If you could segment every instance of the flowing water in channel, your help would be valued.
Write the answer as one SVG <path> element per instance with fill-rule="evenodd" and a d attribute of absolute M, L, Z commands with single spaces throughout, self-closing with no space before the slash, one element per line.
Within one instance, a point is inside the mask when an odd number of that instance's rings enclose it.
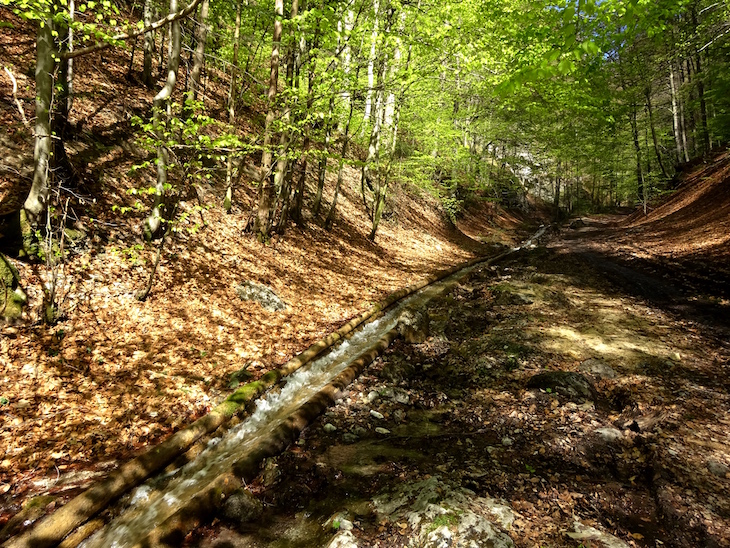
<path fill-rule="evenodd" d="M 296 410 L 322 389 L 386 333 L 396 326 L 399 316 L 404 310 L 421 308 L 448 284 L 474 270 L 478 266 L 471 266 L 408 297 L 380 318 L 365 325 L 350 338 L 333 347 L 330 351 L 285 379 L 286 384 L 281 390 L 271 391 L 257 402 L 257 407 L 251 416 L 227 432 L 223 437 L 211 440 L 205 450 L 193 461 L 169 475 L 173 477 L 162 491 L 156 491 L 150 485 L 161 479 L 152 480 L 134 490 L 128 508 L 107 526 L 82 545 L 86 548 L 128 548 L 136 545 L 154 528 L 170 517 L 206 485 L 225 472 L 264 437 L 282 423 Z"/>

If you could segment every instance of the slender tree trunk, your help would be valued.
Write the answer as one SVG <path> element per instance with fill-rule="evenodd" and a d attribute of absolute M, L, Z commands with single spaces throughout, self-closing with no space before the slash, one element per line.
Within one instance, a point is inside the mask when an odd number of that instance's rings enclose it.
<path fill-rule="evenodd" d="M 350 44 L 350 38 L 354 25 L 354 13 L 352 10 L 348 10 L 345 16 L 344 24 L 346 39 L 342 62 L 342 68 L 345 80 L 348 80 L 352 62 L 352 52 Z M 352 99 L 349 91 L 345 91 L 343 94 L 343 100 L 345 108 L 349 109 L 350 103 Z"/>
<path fill-rule="evenodd" d="M 160 29 L 160 45 L 158 53 L 158 70 L 160 78 L 164 74 L 165 68 L 164 58 L 165 44 L 170 42 L 170 34 L 171 30 L 169 26 L 168 27 Z"/>
<path fill-rule="evenodd" d="M 54 55 L 53 22 L 50 12 L 47 17 L 39 23 L 36 46 L 37 52 L 35 77 L 36 83 L 36 108 L 34 162 L 35 167 L 32 185 L 24 204 L 24 210 L 31 225 L 37 226 L 43 213 L 47 206 L 49 191 L 50 161 L 51 149 L 51 121 L 50 110 L 53 97 L 53 74 L 55 67 Z"/>
<path fill-rule="evenodd" d="M 697 126 L 695 114 L 695 110 L 692 108 L 688 108 L 689 112 L 688 111 L 689 118 L 687 126 L 687 133 L 690 134 L 688 138 L 691 145 L 691 157 L 695 157 L 698 151 L 697 132 Z M 692 60 L 688 58 L 685 63 L 686 71 L 686 78 L 688 93 L 688 102 L 692 105 L 694 102 L 694 90 L 692 85 L 694 80 L 695 74 L 693 74 Z"/>
<path fill-rule="evenodd" d="M 658 164 L 664 178 L 668 180 L 670 177 L 667 172 L 662 161 L 653 119 L 653 112 L 651 98 L 651 89 L 647 87 L 645 91 L 647 111 L 648 112 L 650 129 L 652 137 L 653 145 Z"/>
<path fill-rule="evenodd" d="M 132 48 L 126 78 L 127 76 L 127 80 L 132 81 L 133 77 L 134 57 L 135 57 L 138 39 L 138 37 L 135 37 L 132 43 Z"/>
<path fill-rule="evenodd" d="M 389 94 L 387 103 L 383 106 L 384 130 L 387 131 L 386 144 L 389 160 L 379 185 L 372 228 L 369 238 L 373 242 L 385 207 L 389 183 L 396 149 L 401 109 L 401 105 L 404 99 L 405 89 L 402 89 L 397 99 L 395 93 Z M 394 79 L 400 67 L 401 55 L 401 45 L 399 40 L 393 56 L 393 64 L 391 78 Z M 399 35 L 405 31 L 405 12 L 403 12 L 399 29 Z M 405 67 L 406 73 L 410 65 L 412 50 L 409 46 Z"/>
<path fill-rule="evenodd" d="M 233 127 L 235 120 L 235 110 L 236 82 L 238 71 L 238 58 L 240 38 L 241 16 L 243 0 L 239 0 L 237 4 L 236 19 L 234 31 L 233 57 L 232 61 L 231 78 L 228 97 L 228 124 Z M 227 158 L 226 179 L 226 192 L 224 202 L 224 207 L 225 211 L 230 213 L 232 204 L 233 168 L 233 153 L 229 153 Z"/>
<path fill-rule="evenodd" d="M 337 180 L 334 192 L 333 200 L 327 215 L 324 226 L 326 230 L 331 230 L 336 217 L 336 211 L 339 194 L 343 179 L 344 166 L 349 144 L 349 135 L 354 109 L 354 101 L 350 100 L 349 103 L 348 116 L 345 125 L 343 137 L 343 142 L 340 155 Z M 355 71 L 354 80 L 354 85 L 356 85 L 359 78 L 360 66 L 358 65 Z M 331 106 L 333 105 L 334 95 L 331 99 Z"/>
<path fill-rule="evenodd" d="M 180 58 L 181 38 L 180 22 L 177 20 L 171 23 L 170 34 L 171 41 L 168 59 L 167 76 L 165 84 L 153 101 L 153 130 L 158 141 L 157 152 L 157 178 L 155 199 L 151 214 L 146 219 L 143 231 L 148 240 L 155 236 L 161 228 L 162 216 L 162 209 L 167 181 L 167 172 L 169 160 L 169 152 L 164 143 L 163 116 L 166 112 L 168 103 L 176 84 Z M 170 0 L 170 15 L 178 12 L 178 0 Z"/>
<path fill-rule="evenodd" d="M 195 35 L 196 47 L 193 54 L 193 64 L 189 74 L 188 91 L 186 100 L 196 101 L 201 87 L 201 74 L 204 66 L 205 56 L 205 49 L 207 38 L 208 28 L 207 24 L 209 9 L 209 0 L 202 0 L 200 7 L 200 11 L 196 26 Z M 187 118 L 191 113 L 187 105 L 183 113 Z"/>
<path fill-rule="evenodd" d="M 273 123 L 276 116 L 276 108 L 275 101 L 277 93 L 280 51 L 282 30 L 283 6 L 283 0 L 275 0 L 275 14 L 274 33 L 272 39 L 272 48 L 269 87 L 267 96 L 268 102 L 268 110 L 265 127 L 261 171 L 263 178 L 259 185 L 258 208 L 254 228 L 258 237 L 262 242 L 268 240 L 271 227 L 271 218 L 275 187 L 271 172 L 273 156 L 271 148 L 273 139 Z"/>
<path fill-rule="evenodd" d="M 55 51 L 62 58 L 57 63 L 57 67 L 54 98 L 51 110 L 52 145 L 51 162 L 55 177 L 67 183 L 74 179 L 73 168 L 66 152 L 65 145 L 69 129 L 69 116 L 72 103 L 73 79 L 73 66 L 72 59 L 62 57 L 63 54 L 73 49 L 73 41 L 70 26 L 66 24 L 63 16 L 68 14 L 66 6 L 57 3 L 54 7 L 57 17 L 54 26 Z"/>
<path fill-rule="evenodd" d="M 674 140 L 675 142 L 677 158 L 677 165 L 683 162 L 683 154 L 682 141 L 679 117 L 679 112 L 677 92 L 675 84 L 675 80 L 673 62 L 670 61 L 669 66 L 669 76 L 671 99 L 671 104 L 673 119 Z"/>
<path fill-rule="evenodd" d="M 638 126 L 637 119 L 636 107 L 634 106 L 631 113 L 630 119 L 633 139 L 636 157 L 637 196 L 642 204 L 644 203 L 644 177 L 643 172 L 641 150 L 639 140 Z"/>
<path fill-rule="evenodd" d="M 707 114 L 707 108 L 705 96 L 704 75 L 701 69 L 701 54 L 697 52 L 696 59 L 696 74 L 697 88 L 700 106 L 700 113 L 703 149 L 703 155 L 706 156 L 709 154 L 711 148 Z"/>
<path fill-rule="evenodd" d="M 67 115 L 72 109 L 73 105 L 74 83 L 74 74 L 73 70 L 74 64 L 73 57 L 66 60 L 67 65 L 66 69 L 67 75 L 67 88 L 66 109 Z M 68 16 L 69 20 L 68 33 L 68 42 L 66 47 L 68 52 L 71 53 L 74 51 L 74 38 L 73 23 L 75 19 L 75 0 L 69 0 L 68 7 Z"/>
<path fill-rule="evenodd" d="M 554 217 L 557 222 L 560 218 L 560 204 L 561 182 L 561 172 L 560 174 L 561 163 L 558 159 L 556 169 L 553 198 Z"/>
<path fill-rule="evenodd" d="M 685 114 L 684 103 L 681 97 L 678 93 L 678 107 L 679 113 L 680 133 L 684 158 L 684 162 L 689 162 L 690 158 L 687 135 L 687 124 Z M 679 77 L 679 81 L 678 92 L 682 82 L 681 64 L 680 62 Z"/>
<path fill-rule="evenodd" d="M 307 123 L 304 133 L 304 141 L 302 147 L 303 154 L 300 175 L 295 192 L 294 203 L 292 207 L 292 218 L 297 224 L 301 224 L 303 220 L 302 210 L 306 185 L 306 180 L 310 142 L 310 135 L 312 131 L 312 127 L 311 123 Z M 311 113 L 314 103 L 315 95 L 314 95 L 316 68 L 316 59 L 312 59 L 309 65 L 307 85 L 307 96 L 306 111 Z M 315 51 L 319 45 L 319 39 L 320 25 L 318 20 L 312 45 Z M 303 56 L 307 51 L 302 51 Z"/>
<path fill-rule="evenodd" d="M 144 34 L 144 51 L 143 66 L 142 81 L 149 90 L 153 87 L 152 64 L 152 59 L 155 48 L 154 31 L 150 30 Z M 150 26 L 153 21 L 154 13 L 152 4 L 152 0 L 145 0 L 143 10 L 143 19 L 145 28 Z"/>
<path fill-rule="evenodd" d="M 281 118 L 282 128 L 279 137 L 279 148 L 274 179 L 274 185 L 278 198 L 273 211 L 275 216 L 278 208 L 280 212 L 279 220 L 275 227 L 277 231 L 283 230 L 287 220 L 291 189 L 291 173 L 288 152 L 294 137 L 290 129 L 291 115 L 293 104 L 297 98 L 295 87 L 295 75 L 296 71 L 295 62 L 297 44 L 295 38 L 295 22 L 298 15 L 299 0 L 292 0 L 290 19 L 291 23 L 285 59 L 285 79 L 286 85 L 291 92 Z"/>
<path fill-rule="evenodd" d="M 372 110 L 372 96 L 375 77 L 375 69 L 378 34 L 378 20 L 380 4 L 379 0 L 374 0 L 374 9 L 373 30 L 371 36 L 370 53 L 368 61 L 368 87 L 366 95 L 364 115 L 363 122 L 367 122 L 370 119 Z"/>
<path fill-rule="evenodd" d="M 336 217 L 336 211 L 339 194 L 343 179 L 344 165 L 349 143 L 349 131 L 354 109 L 354 102 L 350 101 L 349 106 L 349 114 L 344 129 L 343 142 L 338 167 L 338 174 L 332 202 L 325 221 L 325 230 L 331 230 Z"/>
<path fill-rule="evenodd" d="M 382 55 L 378 62 L 377 90 L 376 91 L 376 111 L 374 114 L 374 122 L 372 126 L 369 140 L 368 153 L 366 160 L 361 171 L 361 188 L 364 205 L 372 222 L 373 222 L 378 201 L 377 199 L 378 191 L 377 187 L 378 183 L 373 176 L 372 167 L 377 161 L 379 157 L 382 117 L 383 118 L 382 86 L 385 70 L 385 61 Z M 372 206 L 368 205 L 367 200 L 368 189 L 374 193 L 374 199 Z"/>
<path fill-rule="evenodd" d="M 326 121 L 325 134 L 325 142 L 322 159 L 320 159 L 318 171 L 318 185 L 312 209 L 313 216 L 318 216 L 321 206 L 322 195 L 326 177 L 327 163 L 327 157 L 329 150 L 331 140 L 332 124 L 332 120 L 335 103 L 335 96 L 332 95 L 329 102 L 328 113 Z"/>

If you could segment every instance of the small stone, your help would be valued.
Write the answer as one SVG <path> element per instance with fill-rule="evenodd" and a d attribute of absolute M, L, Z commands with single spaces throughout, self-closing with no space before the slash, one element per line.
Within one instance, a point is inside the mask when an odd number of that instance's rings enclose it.
<path fill-rule="evenodd" d="M 375 427 L 375 432 L 379 434 L 385 435 L 389 435 L 391 433 L 390 430 L 387 429 L 382 427 L 377 427 L 376 429 Z"/>
<path fill-rule="evenodd" d="M 330 423 L 326 423 L 323 427 L 323 430 L 328 433 L 332 433 L 336 431 L 337 429 L 337 427 Z"/>
<path fill-rule="evenodd" d="M 513 445 L 514 441 L 509 437 L 506 436 L 502 438 L 501 442 L 503 446 L 509 446 Z"/>
<path fill-rule="evenodd" d="M 671 354 L 670 359 L 676 362 L 680 362 L 681 360 L 681 355 L 677 352 L 675 352 Z"/>
<path fill-rule="evenodd" d="M 383 414 L 379 412 L 374 410 L 370 410 L 370 415 L 374 418 L 378 420 L 382 420 L 384 419 L 384 415 Z"/>
<path fill-rule="evenodd" d="M 351 531 L 339 531 L 333 538 L 327 546 L 327 548 L 358 548 L 357 538 L 353 535 Z"/>
<path fill-rule="evenodd" d="M 404 405 L 410 404 L 410 397 L 408 393 L 402 390 L 396 390 L 393 396 L 393 400 L 397 403 Z"/>
<path fill-rule="evenodd" d="M 596 541 L 589 544 L 593 545 L 597 544 L 605 548 L 629 548 L 629 545 L 620 539 L 608 533 L 584 524 L 575 520 L 573 527 L 573 531 L 564 533 L 570 538 L 577 541 Z"/>
<path fill-rule="evenodd" d="M 235 287 L 236 294 L 243 300 L 258 302 L 265 310 L 272 312 L 282 311 L 288 308 L 285 302 L 271 289 L 267 286 L 250 281 L 245 281 Z"/>
<path fill-rule="evenodd" d="M 349 433 L 344 433 L 342 437 L 343 442 L 350 444 L 357 442 L 359 440 L 359 436 L 353 433 L 347 432 Z"/>
<path fill-rule="evenodd" d="M 263 504 L 244 488 L 233 493 L 225 502 L 223 506 L 223 516 L 230 522 L 235 525 L 243 525 L 257 519 L 263 513 Z"/>
<path fill-rule="evenodd" d="M 430 330 L 430 319 L 428 313 L 423 310 L 405 310 L 399 318 L 397 327 L 399 332 L 404 338 L 407 343 L 412 344 L 417 344 L 425 342 L 428 339 Z"/>
<path fill-rule="evenodd" d="M 376 391 L 370 391 L 367 396 L 366 399 L 367 403 L 371 403 L 375 401 L 380 398 L 380 394 Z"/>
<path fill-rule="evenodd" d="M 597 398 L 597 393 L 592 383 L 585 377 L 579 373 L 559 371 L 550 371 L 535 375 L 529 379 L 526 385 L 529 388 L 550 389 L 570 399 L 595 401 Z"/>
<path fill-rule="evenodd" d="M 714 460 L 710 460 L 707 464 L 708 469 L 710 473 L 718 477 L 725 478 L 730 472 L 730 468 L 726 465 L 718 461 Z"/>
<path fill-rule="evenodd" d="M 615 428 L 607 427 L 605 428 L 599 428 L 595 430 L 595 432 L 601 440 L 607 443 L 614 443 L 618 441 L 624 437 L 622 432 Z"/>
<path fill-rule="evenodd" d="M 616 378 L 617 374 L 607 363 L 595 358 L 589 358 L 580 364 L 579 370 L 588 374 L 598 379 L 611 379 Z"/>

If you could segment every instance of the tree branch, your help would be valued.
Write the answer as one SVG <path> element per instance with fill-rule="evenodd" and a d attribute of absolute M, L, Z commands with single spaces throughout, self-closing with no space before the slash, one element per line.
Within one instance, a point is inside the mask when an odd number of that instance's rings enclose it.
<path fill-rule="evenodd" d="M 8 67 L 4 67 L 5 72 L 7 73 L 12 83 L 12 92 L 15 103 L 18 109 L 22 119 L 23 124 L 26 129 L 30 129 L 30 125 L 27 119 L 22 105 L 20 101 L 17 96 L 17 82 L 14 76 Z"/>
<path fill-rule="evenodd" d="M 158 29 L 177 20 L 185 17 L 192 13 L 203 0 L 193 0 L 193 2 L 184 9 L 178 12 L 169 15 L 155 22 L 144 28 L 137 31 L 113 36 L 109 38 L 110 42 L 98 42 L 93 45 L 71 51 L 61 53 L 59 57 L 62 59 L 70 59 L 105 49 L 113 46 L 112 41 L 125 41 Z"/>

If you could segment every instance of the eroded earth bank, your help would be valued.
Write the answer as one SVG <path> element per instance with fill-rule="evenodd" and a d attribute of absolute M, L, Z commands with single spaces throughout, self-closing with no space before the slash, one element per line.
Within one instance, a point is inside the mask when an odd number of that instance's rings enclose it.
<path fill-rule="evenodd" d="M 722 299 L 689 297 L 665 271 L 638 272 L 606 255 L 606 219 L 577 224 L 537 248 L 516 255 L 500 265 L 479 269 L 450 293 L 429 306 L 430 331 L 424 343 L 397 342 L 360 377 L 325 415 L 319 418 L 285 454 L 268 461 L 247 495 L 229 499 L 225 516 L 188 537 L 187 544 L 211 547 L 278 546 L 669 546 L 730 546 L 729 451 L 728 315 Z"/>

